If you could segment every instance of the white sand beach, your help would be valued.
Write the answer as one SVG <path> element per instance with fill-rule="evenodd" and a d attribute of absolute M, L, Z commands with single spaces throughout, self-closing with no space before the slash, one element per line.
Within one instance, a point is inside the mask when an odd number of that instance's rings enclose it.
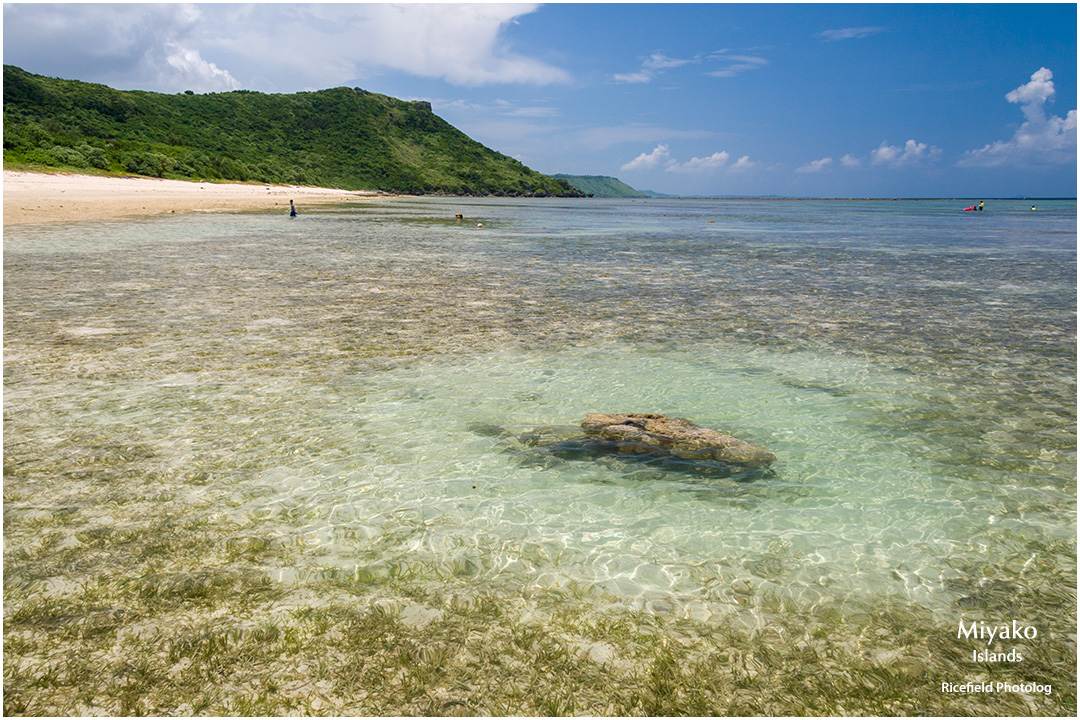
<path fill-rule="evenodd" d="M 379 196 L 380 193 L 309 187 L 184 181 L 135 177 L 108 177 L 59 173 L 36 173 L 5 170 L 3 176 L 3 226 L 13 225 L 105 219 L 185 212 L 214 212 L 279 208 L 285 212 L 293 199 L 301 211 L 304 204 L 350 201 Z"/>

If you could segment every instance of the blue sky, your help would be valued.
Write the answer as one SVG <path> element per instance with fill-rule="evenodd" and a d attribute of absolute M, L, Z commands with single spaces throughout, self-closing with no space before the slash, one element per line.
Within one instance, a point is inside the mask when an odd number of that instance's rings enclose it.
<path fill-rule="evenodd" d="M 543 172 L 617 176 L 635 187 L 673 194 L 917 197 L 1076 196 L 1077 14 L 1076 4 L 784 4 L 366 4 L 132 4 L 52 6 L 33 2 L 4 5 L 4 61 L 36 73 L 142 90 L 212 92 L 238 89 L 283 93 L 351 85 L 405 99 L 430 99 L 436 113 L 481 142 Z"/>

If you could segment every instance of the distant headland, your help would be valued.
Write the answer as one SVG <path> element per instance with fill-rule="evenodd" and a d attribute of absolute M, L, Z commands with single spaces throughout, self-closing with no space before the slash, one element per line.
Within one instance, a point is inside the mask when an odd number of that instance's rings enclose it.
<path fill-rule="evenodd" d="M 553 174 L 552 177 L 560 180 L 564 180 L 590 196 L 605 198 L 635 198 L 658 197 L 669 197 L 669 196 L 654 192 L 638 190 L 614 177 L 595 175 L 581 175 Z"/>

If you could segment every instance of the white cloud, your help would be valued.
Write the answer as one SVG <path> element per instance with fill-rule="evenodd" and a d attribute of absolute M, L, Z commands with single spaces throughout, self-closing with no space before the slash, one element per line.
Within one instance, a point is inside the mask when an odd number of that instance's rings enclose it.
<path fill-rule="evenodd" d="M 694 62 L 694 60 L 671 58 L 659 53 L 654 53 L 644 60 L 643 65 L 644 68 L 654 70 L 660 70 L 678 67 Z"/>
<path fill-rule="evenodd" d="M 614 74 L 615 82 L 626 83 L 648 83 L 665 70 L 682 66 L 698 61 L 694 59 L 678 59 L 669 57 L 657 52 L 643 59 L 641 70 L 633 73 L 621 74 Z"/>
<path fill-rule="evenodd" d="M 918 143 L 913 139 L 909 139 L 902 148 L 897 146 L 889 146 L 885 140 L 870 154 L 871 162 L 875 164 L 906 165 L 915 163 L 940 153 L 940 149 L 923 143 Z"/>
<path fill-rule="evenodd" d="M 498 83 L 550 84 L 569 80 L 569 75 L 559 68 L 513 53 L 502 38 L 503 29 L 519 17 L 535 11 L 536 5 L 378 4 L 284 4 L 263 12 L 252 13 L 248 5 L 232 12 L 245 14 L 229 23 L 229 36 L 209 40 L 217 45 L 275 67 L 313 77 L 338 77 L 332 81 L 321 80 L 314 84 L 319 87 L 386 70 L 400 71 L 423 77 L 439 78 L 456 85 L 471 86 Z"/>
<path fill-rule="evenodd" d="M 833 162 L 833 158 L 827 157 L 806 164 L 796 169 L 795 172 L 804 173 L 814 173 L 822 171 Z"/>
<path fill-rule="evenodd" d="M 568 77 L 564 71 L 539 61 L 514 54 L 501 41 L 500 34 L 504 27 L 518 17 L 535 11 L 535 5 L 375 4 L 332 6 L 348 14 L 359 13 L 364 32 L 351 37 L 357 64 L 373 62 L 421 76 L 442 78 L 454 84 L 473 85 L 504 82 L 542 84 L 567 81 Z"/>
<path fill-rule="evenodd" d="M 641 70 L 631 73 L 613 75 L 617 83 L 649 83 L 666 70 L 690 64 L 702 63 L 703 59 L 700 55 L 690 59 L 669 58 L 661 53 L 654 53 L 643 60 Z M 725 49 L 713 53 L 704 59 L 711 63 L 717 63 L 721 65 L 719 69 L 706 72 L 706 75 L 714 77 L 733 77 L 744 72 L 768 66 L 768 60 L 758 56 L 739 54 L 730 54 L 729 50 Z"/>
<path fill-rule="evenodd" d="M 731 171 L 740 171 L 747 170 L 757 165 L 757 162 L 750 161 L 749 156 L 742 156 L 737 160 L 735 164 L 731 166 Z"/>
<path fill-rule="evenodd" d="M 626 74 L 615 74 L 614 78 L 616 82 L 627 83 L 649 83 L 653 78 L 653 74 L 643 70 L 638 72 Z"/>
<path fill-rule="evenodd" d="M 843 166 L 848 167 L 857 167 L 861 165 L 861 160 L 858 158 L 850 154 L 845 154 L 840 158 L 840 162 Z"/>
<path fill-rule="evenodd" d="M 671 162 L 665 169 L 670 172 L 705 172 L 715 170 L 724 166 L 727 162 L 730 156 L 726 151 L 720 151 L 706 157 L 694 157 L 684 163 Z"/>
<path fill-rule="evenodd" d="M 173 92 L 189 89 L 200 92 L 239 89 L 240 82 L 226 70 L 203 58 L 197 46 L 199 33 L 205 22 L 205 15 L 198 6 L 183 4 L 117 5 L 70 4 L 62 6 L 20 3 L 4 5 L 4 57 L 6 63 L 19 64 L 29 71 L 61 77 L 101 82 L 124 88 L 137 88 Z"/>
<path fill-rule="evenodd" d="M 768 60 L 759 56 L 743 55 L 730 55 L 726 49 L 710 55 L 710 60 L 724 64 L 721 69 L 708 72 L 708 76 L 719 77 L 733 77 L 744 72 L 762 68 L 768 65 Z"/>
<path fill-rule="evenodd" d="M 165 86 L 182 87 L 202 92 L 210 90 L 230 90 L 239 88 L 240 84 L 229 72 L 221 69 L 215 63 L 204 61 L 198 50 L 185 47 L 177 43 L 169 43 L 164 46 L 164 65 L 158 65 L 158 84 Z"/>
<path fill-rule="evenodd" d="M 694 157 L 684 162 L 680 162 L 672 157 L 669 146 L 665 144 L 658 144 L 651 153 L 643 153 L 620 168 L 625 171 L 631 171 L 650 170 L 662 167 L 666 172 L 692 174 L 701 174 L 714 172 L 723 169 L 730 171 L 740 171 L 754 167 L 757 163 L 750 161 L 749 156 L 743 156 L 733 164 L 727 165 L 731 155 L 725 151 L 718 151 L 703 157 Z"/>
<path fill-rule="evenodd" d="M 536 9 L 536 4 L 324 4 L 288 3 L 260 5 L 202 4 L 78 4 L 59 7 L 28 3 L 4 5 L 4 62 L 23 64 L 28 70 L 70 77 L 72 66 L 82 69 L 80 79 L 159 91 L 232 89 L 239 86 L 274 91 L 332 87 L 388 70 L 433 78 L 464 86 L 500 83 L 547 84 L 569 81 L 568 73 L 545 62 L 518 54 L 507 44 L 504 33 L 507 26 Z"/>
<path fill-rule="evenodd" d="M 1055 95 L 1055 89 L 1052 80 L 1052 72 L 1046 68 L 1041 68 L 1033 74 L 1029 82 L 1007 93 L 1005 97 L 1009 102 L 1022 104 L 1026 115 L 1029 107 L 1038 107 Z"/>
<path fill-rule="evenodd" d="M 1005 97 L 1009 102 L 1020 105 L 1026 121 L 1015 131 L 1013 138 L 1007 141 L 1000 140 L 976 150 L 968 151 L 957 164 L 963 166 L 1032 165 L 1045 163 L 1058 164 L 1076 163 L 1077 154 L 1077 113 L 1075 109 L 1068 111 L 1065 118 L 1045 115 L 1044 104 L 1053 99 L 1055 92 L 1051 71 L 1046 68 L 1041 68 L 1031 75 L 1029 82 L 1007 93 Z"/>
<path fill-rule="evenodd" d="M 629 171 L 655 168 L 670 157 L 669 147 L 664 144 L 660 144 L 650 153 L 642 153 L 638 157 L 622 166 L 620 170 Z"/>
<path fill-rule="evenodd" d="M 883 26 L 867 26 L 863 27 L 851 27 L 827 30 L 817 35 L 827 41 L 835 41 L 847 39 L 855 39 L 868 37 L 885 31 L 887 28 Z"/>
<path fill-rule="evenodd" d="M 902 154 L 903 150 L 896 146 L 888 146 L 887 141 L 883 141 L 879 147 L 871 153 L 871 158 L 872 162 L 876 163 L 895 162 Z"/>

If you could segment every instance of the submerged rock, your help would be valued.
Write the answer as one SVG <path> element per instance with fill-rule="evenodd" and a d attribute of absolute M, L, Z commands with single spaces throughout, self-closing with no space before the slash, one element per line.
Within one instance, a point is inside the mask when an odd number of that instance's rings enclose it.
<path fill-rule="evenodd" d="M 671 418 L 657 414 L 611 414 L 591 413 L 580 422 L 587 435 L 595 441 L 609 445 L 606 451 L 624 455 L 639 455 L 650 454 L 673 457 L 693 461 L 714 461 L 749 468 L 764 468 L 776 460 L 774 454 L 754 444 L 696 424 L 681 418 Z"/>
<path fill-rule="evenodd" d="M 506 443 L 508 452 L 518 455 L 523 463 L 541 468 L 554 468 L 567 461 L 585 461 L 596 462 L 638 478 L 651 477 L 660 478 L 671 472 L 690 478 L 730 478 L 740 482 L 774 476 L 770 466 L 776 459 L 772 453 L 752 443 L 695 424 L 687 420 L 654 414 L 590 414 L 576 427 L 541 427 L 520 434 L 499 426 L 476 423 L 469 428 L 479 435 L 497 438 Z"/>

